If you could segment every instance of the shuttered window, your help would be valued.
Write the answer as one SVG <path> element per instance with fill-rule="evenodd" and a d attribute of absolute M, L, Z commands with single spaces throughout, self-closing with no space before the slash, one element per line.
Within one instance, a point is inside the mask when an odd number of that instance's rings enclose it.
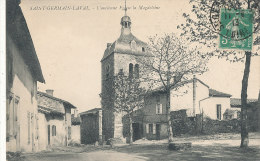
<path fill-rule="evenodd" d="M 153 134 L 156 134 L 156 124 L 153 124 Z"/>
<path fill-rule="evenodd" d="M 221 104 L 217 104 L 217 110 L 216 108 L 217 112 L 217 119 L 221 120 Z"/>
<path fill-rule="evenodd" d="M 162 114 L 162 104 L 156 104 L 156 114 Z"/>
<path fill-rule="evenodd" d="M 70 141 L 71 137 L 71 127 L 68 127 L 68 138 Z"/>
<path fill-rule="evenodd" d="M 18 113 L 19 103 L 19 99 L 17 96 L 15 99 L 13 111 L 14 111 L 13 114 L 14 121 L 13 122 L 13 133 L 15 137 L 17 134 L 18 128 L 17 130 L 18 126 Z"/>
<path fill-rule="evenodd" d="M 52 136 L 56 136 L 56 126 L 54 125 L 52 125 Z"/>
<path fill-rule="evenodd" d="M 14 95 L 10 94 L 7 100 L 6 113 L 6 141 L 9 141 L 9 138 L 12 133 L 11 134 L 12 129 L 11 131 L 12 127 L 12 123 L 11 119 L 12 121 L 12 117 L 13 101 L 13 96 Z"/>
<path fill-rule="evenodd" d="M 30 112 L 27 112 L 27 117 L 28 131 L 28 144 L 30 144 L 30 121 L 31 123 L 30 119 L 31 117 L 30 116 Z"/>
<path fill-rule="evenodd" d="M 146 124 L 146 134 L 150 133 L 149 132 L 149 124 Z"/>
<path fill-rule="evenodd" d="M 153 124 L 149 124 L 149 133 L 152 134 L 153 132 Z"/>

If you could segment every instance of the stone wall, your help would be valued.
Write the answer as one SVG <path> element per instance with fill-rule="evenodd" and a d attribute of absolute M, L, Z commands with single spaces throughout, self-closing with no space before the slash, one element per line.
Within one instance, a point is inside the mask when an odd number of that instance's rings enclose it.
<path fill-rule="evenodd" d="M 99 116 L 102 116 L 102 112 L 98 111 L 92 113 L 81 115 L 81 121 L 82 121 L 80 125 L 80 139 L 82 144 L 92 144 L 98 141 L 99 141 L 100 145 L 103 142 L 101 134 L 102 134 L 102 118 Z"/>

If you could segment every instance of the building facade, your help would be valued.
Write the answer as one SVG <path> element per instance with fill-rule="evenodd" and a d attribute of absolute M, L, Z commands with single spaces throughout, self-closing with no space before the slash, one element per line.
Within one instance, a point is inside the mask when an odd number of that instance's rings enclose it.
<path fill-rule="evenodd" d="M 20 151 L 31 152 L 38 151 L 38 128 L 37 117 L 38 113 L 37 108 L 37 81 L 44 83 L 45 81 L 43 77 L 41 69 L 27 25 L 19 4 L 21 2 L 14 0 L 6 1 L 7 16 L 6 29 L 6 77 L 6 147 L 7 151 L 13 151 L 11 152 Z"/>
<path fill-rule="evenodd" d="M 141 64 L 139 64 L 137 60 L 140 56 L 144 56 L 149 55 L 147 51 L 147 44 L 142 41 L 138 40 L 131 32 L 131 20 L 129 16 L 126 15 L 121 18 L 121 32 L 120 36 L 116 41 L 112 43 L 108 43 L 103 57 L 101 61 L 102 85 L 102 99 L 103 121 L 103 134 L 106 140 L 110 138 L 123 138 L 123 130 L 124 128 L 122 123 L 122 119 L 125 114 L 119 113 L 114 113 L 114 102 L 112 99 L 114 95 L 114 89 L 112 88 L 114 76 L 116 76 L 121 70 L 130 77 L 135 76 L 139 77 L 139 71 Z"/>
<path fill-rule="evenodd" d="M 81 122 L 80 127 L 81 144 L 92 144 L 98 142 L 101 144 L 103 143 L 102 130 L 102 109 L 100 108 L 96 108 L 94 109 L 80 113 Z"/>
<path fill-rule="evenodd" d="M 197 115 L 203 113 L 203 116 L 213 119 L 223 120 L 224 112 L 228 109 L 230 109 L 230 99 L 231 95 L 221 92 L 212 89 L 202 81 L 194 77 L 192 80 L 187 81 L 180 87 L 176 90 L 172 88 L 170 95 L 170 111 L 178 111 L 182 113 L 185 112 L 185 117 L 186 116 L 192 119 Z M 159 140 L 162 139 L 167 138 L 167 124 L 166 101 L 166 93 L 161 89 L 163 88 L 158 88 L 151 93 L 145 97 L 145 106 L 142 110 L 142 114 L 143 118 L 142 120 L 143 130 L 143 137 L 150 139 L 155 139 Z"/>
<path fill-rule="evenodd" d="M 46 93 L 38 91 L 37 95 L 38 97 L 37 102 L 38 100 L 38 123 L 40 127 L 39 130 L 39 150 L 45 150 L 52 147 L 59 146 L 67 146 L 71 139 L 72 128 L 71 121 L 71 109 L 77 108 L 70 103 L 64 100 L 57 98 L 53 96 L 53 90 L 46 90 Z"/>

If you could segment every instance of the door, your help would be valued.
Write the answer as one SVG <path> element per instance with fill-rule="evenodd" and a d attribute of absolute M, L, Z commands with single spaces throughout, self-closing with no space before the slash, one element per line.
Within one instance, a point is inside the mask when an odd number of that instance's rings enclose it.
<path fill-rule="evenodd" d="M 140 139 L 140 132 L 139 123 L 134 123 L 132 124 L 133 132 L 133 141 Z"/>
<path fill-rule="evenodd" d="M 159 140 L 160 140 L 160 131 L 161 127 L 160 124 L 156 124 L 156 139 Z"/>
<path fill-rule="evenodd" d="M 48 145 L 50 145 L 50 125 L 48 125 Z"/>

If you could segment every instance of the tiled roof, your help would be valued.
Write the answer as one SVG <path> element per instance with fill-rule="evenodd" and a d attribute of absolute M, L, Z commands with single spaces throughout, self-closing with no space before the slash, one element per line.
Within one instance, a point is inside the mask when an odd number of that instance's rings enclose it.
<path fill-rule="evenodd" d="M 108 46 L 104 53 L 104 55 L 101 61 L 102 61 L 108 57 L 110 55 L 114 53 L 125 54 L 135 55 L 146 56 L 152 56 L 147 51 L 147 43 L 144 42 L 136 38 L 132 33 L 127 34 L 123 34 L 123 32 L 118 39 L 113 43 L 111 44 L 113 45 Z M 134 41 L 135 41 L 136 45 L 136 49 L 132 49 L 131 46 L 131 42 Z M 142 47 L 144 47 L 146 51 L 143 52 L 142 49 Z"/>
<path fill-rule="evenodd" d="M 73 109 L 77 108 L 69 102 L 56 97 L 55 97 L 43 92 L 37 91 L 37 93 L 39 96 L 43 95 L 44 96 L 52 99 L 55 100 L 63 102 L 64 104 L 71 108 L 75 108 Z"/>
<path fill-rule="evenodd" d="M 44 113 L 48 114 L 52 113 L 53 114 L 57 114 L 64 115 L 64 111 L 59 110 L 61 109 L 52 108 L 48 107 L 49 108 L 38 105 L 38 111 Z"/>
<path fill-rule="evenodd" d="M 231 97 L 230 102 L 231 107 L 241 107 L 241 99 L 237 98 L 232 98 Z M 250 106 L 250 104 L 257 103 L 258 100 L 256 99 L 247 99 L 247 102 Z"/>
<path fill-rule="evenodd" d="M 233 115 L 235 114 L 235 113 L 239 111 L 240 110 L 230 109 L 226 109 L 226 112 L 225 110 L 224 115 L 230 115 L 228 116 Z"/>
<path fill-rule="evenodd" d="M 213 89 L 209 89 L 209 96 L 214 97 L 231 97 L 232 95 L 218 91 Z"/>
<path fill-rule="evenodd" d="M 102 110 L 102 108 L 96 108 L 83 112 L 80 113 L 80 116 L 88 114 L 93 114 L 99 111 L 100 110 Z"/>
<path fill-rule="evenodd" d="M 18 49 L 17 49 L 32 72 L 35 79 L 40 82 L 45 83 L 40 64 L 34 46 L 25 18 L 19 5 L 21 1 L 13 0 L 8 0 L 6 4 L 7 10 L 6 14 L 7 18 L 6 24 L 7 36 L 11 36 L 10 37 L 16 45 Z"/>

